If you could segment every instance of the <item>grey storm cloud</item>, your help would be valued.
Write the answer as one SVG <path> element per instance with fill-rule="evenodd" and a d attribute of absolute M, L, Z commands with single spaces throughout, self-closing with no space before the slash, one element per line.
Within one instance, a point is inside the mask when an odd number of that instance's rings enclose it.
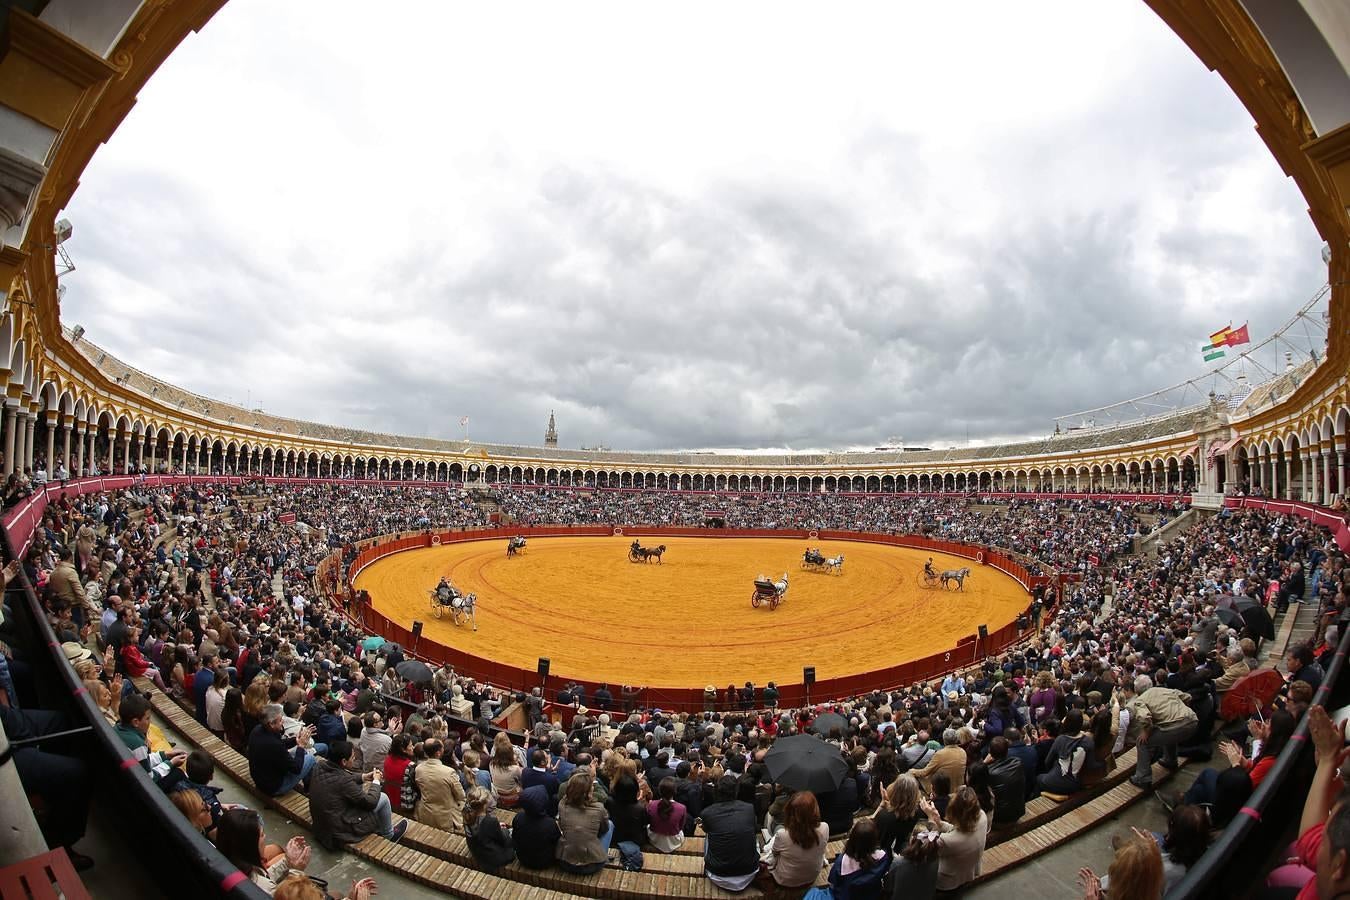
<path fill-rule="evenodd" d="M 1244 111 L 1180 46 L 1152 46 L 1138 77 L 1045 130 L 1032 118 L 962 160 L 979 188 L 959 191 L 935 136 L 862 120 L 844 137 L 843 168 L 827 175 L 727 166 L 693 188 L 678 189 L 602 160 L 560 154 L 541 165 L 522 165 L 505 145 L 486 164 L 484 179 L 503 179 L 510 201 L 484 206 L 467 225 L 417 232 L 396 247 L 366 248 L 364 222 L 352 221 L 350 246 L 336 254 L 302 243 L 280 248 L 228 223 L 200 183 L 142 162 L 96 159 L 73 204 L 78 265 L 63 317 L 131 363 L 192 390 L 294 417 L 407 434 L 455 438 L 463 414 L 475 439 L 538 444 L 550 410 L 556 410 L 563 443 L 633 448 L 870 446 L 896 434 L 916 444 L 1046 433 L 1052 416 L 1145 393 L 1201 372 L 1193 341 L 1234 316 L 1273 328 L 1325 277 L 1300 199 L 1255 137 Z M 1229 192 L 1257 193 L 1263 230 L 1239 221 L 1216 224 L 1210 208 Z M 310 117 L 341 116 L 337 93 L 315 87 Z M 139 128 L 138 115 L 172 116 L 173 109 L 138 110 L 123 129 Z M 303 169 L 302 153 L 290 146 L 281 158 Z M 346 120 L 334 126 L 345 141 L 359 130 Z"/>

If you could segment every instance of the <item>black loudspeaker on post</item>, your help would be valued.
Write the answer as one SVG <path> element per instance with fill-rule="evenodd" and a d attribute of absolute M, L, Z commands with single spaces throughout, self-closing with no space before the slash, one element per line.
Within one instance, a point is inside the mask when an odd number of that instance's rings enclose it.
<path fill-rule="evenodd" d="M 550 659 L 548 658 L 542 657 L 538 659 L 538 673 L 541 678 L 548 678 L 550 667 Z"/>
<path fill-rule="evenodd" d="M 978 626 L 978 632 L 980 640 L 987 642 L 989 635 L 987 624 L 982 624 Z"/>
<path fill-rule="evenodd" d="M 412 635 L 414 639 L 420 638 L 423 630 L 423 623 L 415 619 L 412 624 Z"/>
<path fill-rule="evenodd" d="M 816 679 L 816 670 L 814 666 L 809 666 L 803 668 L 803 680 L 805 685 L 811 685 L 815 683 Z"/>

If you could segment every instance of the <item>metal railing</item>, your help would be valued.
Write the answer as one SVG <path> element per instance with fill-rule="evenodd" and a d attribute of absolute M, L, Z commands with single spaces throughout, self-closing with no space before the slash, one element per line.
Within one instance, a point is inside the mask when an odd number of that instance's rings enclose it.
<path fill-rule="evenodd" d="M 1304 788 L 1312 749 L 1305 715 L 1290 741 L 1237 816 L 1220 834 L 1202 858 L 1191 867 L 1182 880 L 1166 896 L 1166 900 L 1192 900 L 1220 896 L 1244 896 L 1268 868 L 1271 854 L 1291 821 L 1297 822 L 1306 794 Z M 1341 678 L 1350 644 L 1350 629 L 1338 644 L 1332 663 L 1314 697 L 1314 704 L 1331 709 L 1341 705 L 1350 691 L 1350 682 Z"/>
<path fill-rule="evenodd" d="M 175 896 L 214 897 L 235 900 L 265 900 L 266 894 L 236 868 L 201 834 L 192 827 L 159 787 L 155 785 L 111 727 L 67 661 L 37 596 L 22 574 L 7 590 L 44 708 L 68 711 L 77 727 L 88 728 L 87 735 L 79 741 L 96 790 L 117 809 L 119 827 L 123 828 L 148 879 L 159 885 L 173 884 Z M 0 528 L 0 541 L 6 561 L 15 557 L 9 538 Z"/>

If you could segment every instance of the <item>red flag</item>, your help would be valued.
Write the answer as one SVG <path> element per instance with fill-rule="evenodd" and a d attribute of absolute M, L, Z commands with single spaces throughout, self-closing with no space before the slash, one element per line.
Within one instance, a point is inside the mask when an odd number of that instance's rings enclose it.
<path fill-rule="evenodd" d="M 1100 565 L 1100 557 L 1095 553 L 1093 554 L 1089 554 L 1087 558 L 1090 565 L 1095 567 Z"/>
<path fill-rule="evenodd" d="M 1232 330 L 1224 337 L 1224 344 L 1227 346 L 1235 346 L 1250 342 L 1248 324 L 1244 323 L 1240 328 Z"/>

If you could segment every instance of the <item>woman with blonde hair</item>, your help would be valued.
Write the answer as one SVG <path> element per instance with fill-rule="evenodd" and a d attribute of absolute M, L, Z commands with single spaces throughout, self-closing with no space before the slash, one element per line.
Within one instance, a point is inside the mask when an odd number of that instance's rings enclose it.
<path fill-rule="evenodd" d="M 211 814 L 198 792 L 192 789 L 182 789 L 173 791 L 168 794 L 168 799 L 184 816 L 197 832 L 204 833 L 210 827 L 212 820 Z"/>
<path fill-rule="evenodd" d="M 1163 862 L 1160 848 L 1152 836 L 1135 828 L 1130 836 L 1120 842 L 1108 871 L 1109 900 L 1155 900 L 1162 896 L 1165 881 Z M 1091 869 L 1085 867 L 1079 871 L 1079 881 L 1083 888 L 1083 900 L 1102 900 L 1107 896 L 1101 882 Z"/>
<path fill-rule="evenodd" d="M 989 819 L 981 807 L 975 791 L 968 786 L 961 786 L 948 804 L 945 822 L 939 815 L 936 808 L 926 800 L 921 800 L 921 807 L 929 820 L 930 828 L 941 833 L 938 839 L 939 854 L 938 891 L 953 891 L 967 884 L 979 875 L 981 858 L 985 848 L 989 825 Z"/>
<path fill-rule="evenodd" d="M 881 802 L 872 817 L 877 824 L 881 847 L 898 854 L 905 848 L 915 827 L 923 816 L 920 807 L 921 791 L 917 778 L 904 772 L 883 790 Z"/>
<path fill-rule="evenodd" d="M 477 864 L 487 871 L 493 872 L 516 859 L 509 832 L 503 828 L 497 817 L 491 811 L 492 795 L 485 789 L 475 786 L 468 791 L 463 813 L 463 817 L 468 846 Z"/>
<path fill-rule="evenodd" d="M 499 807 L 512 808 L 517 807 L 522 787 L 522 767 L 519 763 L 514 747 L 505 732 L 499 732 L 494 739 L 492 753 L 488 768 L 491 780 L 493 794 Z"/>
<path fill-rule="evenodd" d="M 244 692 L 242 709 L 245 740 L 251 734 L 254 727 L 261 722 L 263 707 L 269 703 L 268 695 L 270 680 L 269 675 L 264 671 L 257 674 Z"/>
<path fill-rule="evenodd" d="M 277 886 L 273 894 L 274 900 L 331 900 L 330 896 L 311 879 L 302 872 L 290 872 Z M 350 891 L 342 900 L 367 900 L 379 892 L 374 878 L 365 877 L 354 882 Z"/>

